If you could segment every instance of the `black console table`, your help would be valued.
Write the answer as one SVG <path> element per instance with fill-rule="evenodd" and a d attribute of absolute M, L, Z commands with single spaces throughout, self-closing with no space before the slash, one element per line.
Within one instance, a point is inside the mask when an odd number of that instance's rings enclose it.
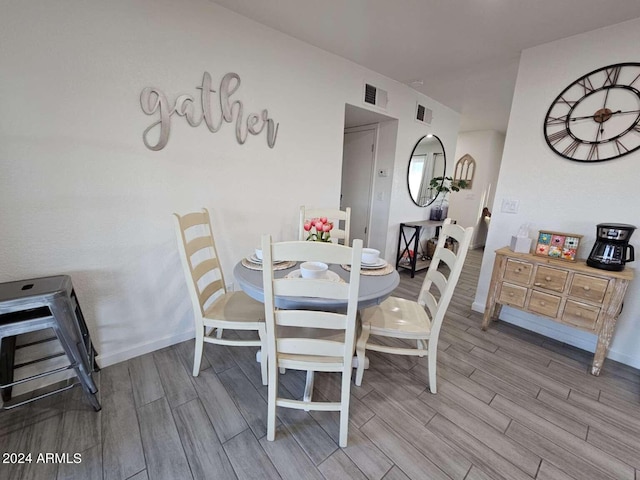
<path fill-rule="evenodd" d="M 401 268 L 405 268 L 411 270 L 411 278 L 414 278 L 415 272 L 429 267 L 430 259 L 426 260 L 418 260 L 418 248 L 423 228 L 435 228 L 435 236 L 438 236 L 440 228 L 443 224 L 442 220 L 437 221 L 427 220 L 410 222 L 400 224 L 397 255 L 396 260 L 396 269 Z M 408 260 L 403 262 L 405 255 Z M 409 236 L 406 235 L 409 230 Z"/>

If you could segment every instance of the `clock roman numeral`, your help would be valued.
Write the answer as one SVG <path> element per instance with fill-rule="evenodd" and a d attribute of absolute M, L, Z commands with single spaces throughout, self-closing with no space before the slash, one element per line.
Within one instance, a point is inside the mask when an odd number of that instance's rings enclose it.
<path fill-rule="evenodd" d="M 570 107 L 574 107 L 576 105 L 577 101 L 573 101 L 567 100 L 562 96 L 560 96 L 558 100 L 558 103 L 563 103 L 570 106 Z"/>
<path fill-rule="evenodd" d="M 605 70 L 607 78 L 606 79 L 603 85 L 604 87 L 609 86 L 611 86 L 617 84 L 621 69 L 621 66 L 614 66 L 610 68 L 608 68 Z"/>
<path fill-rule="evenodd" d="M 577 140 L 574 139 L 572 143 L 564 149 L 562 153 L 565 155 L 570 156 L 574 154 L 580 145 L 582 143 Z"/>
<path fill-rule="evenodd" d="M 548 140 L 554 145 L 562 140 L 569 135 L 569 131 L 565 128 L 561 130 L 552 134 L 548 135 Z"/>
<path fill-rule="evenodd" d="M 594 143 L 593 145 L 592 143 L 589 152 L 587 156 L 587 160 L 590 160 L 599 159 L 599 149 L 598 151 L 599 144 Z"/>
<path fill-rule="evenodd" d="M 619 155 L 630 151 L 629 150 L 625 145 L 621 143 L 619 139 L 615 139 L 615 145 Z"/>
<path fill-rule="evenodd" d="M 549 116 L 547 119 L 546 124 L 549 125 L 555 125 L 566 124 L 566 123 L 568 119 L 568 114 L 567 114 L 560 117 L 555 117 Z"/>
<path fill-rule="evenodd" d="M 588 77 L 586 77 L 576 82 L 579 84 L 578 85 L 582 86 L 584 91 L 584 95 L 586 95 L 594 91 L 595 89 L 592 83 Z"/>

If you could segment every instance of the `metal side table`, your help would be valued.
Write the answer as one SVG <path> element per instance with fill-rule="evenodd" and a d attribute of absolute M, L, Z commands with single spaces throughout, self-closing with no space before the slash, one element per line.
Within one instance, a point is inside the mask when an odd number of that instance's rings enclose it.
<path fill-rule="evenodd" d="M 92 372 L 98 370 L 95 361 L 96 352 L 91 341 L 90 336 L 69 276 L 61 275 L 4 283 L 0 284 L 0 337 L 2 341 L 0 351 L 0 388 L 4 402 L 3 409 L 10 409 L 71 388 L 79 384 L 83 389 L 87 398 L 96 412 L 102 408 L 96 396 L 97 388 L 92 377 Z M 70 364 L 15 381 L 13 379 L 15 340 L 16 335 L 41 330 L 51 328 L 60 342 Z M 58 389 L 23 399 L 11 399 L 11 390 L 13 386 L 38 378 L 74 368 L 77 380 Z"/>
<path fill-rule="evenodd" d="M 435 228 L 435 236 L 438 236 L 440 229 L 444 222 L 440 221 L 422 220 L 424 221 L 409 222 L 401 223 L 399 230 L 398 247 L 396 259 L 396 269 L 401 268 L 408 268 L 411 272 L 411 278 L 414 278 L 416 271 L 426 268 L 430 265 L 430 259 L 424 260 L 419 260 L 418 257 L 419 244 L 423 228 Z M 404 229 L 412 230 L 411 235 L 408 239 Z"/>

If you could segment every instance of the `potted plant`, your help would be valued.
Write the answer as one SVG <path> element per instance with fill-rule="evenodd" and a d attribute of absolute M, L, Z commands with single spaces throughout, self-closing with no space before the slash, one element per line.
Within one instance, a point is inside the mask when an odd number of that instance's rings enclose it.
<path fill-rule="evenodd" d="M 436 200 L 431 208 L 430 215 L 430 220 L 442 220 L 446 218 L 448 213 L 448 204 L 445 203 L 447 194 L 453 191 L 456 192 L 467 187 L 467 182 L 464 180 L 455 180 L 451 177 L 440 177 L 433 177 L 429 184 L 432 190 L 436 192 L 435 196 Z"/>

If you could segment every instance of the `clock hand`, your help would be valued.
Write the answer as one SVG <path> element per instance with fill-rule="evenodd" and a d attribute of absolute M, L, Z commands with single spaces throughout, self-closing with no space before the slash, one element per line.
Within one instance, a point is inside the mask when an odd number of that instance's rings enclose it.
<path fill-rule="evenodd" d="M 605 110 L 606 108 L 607 98 L 608 100 L 609 89 L 607 89 L 606 92 L 602 109 Z"/>
<path fill-rule="evenodd" d="M 611 111 L 610 116 L 618 114 L 619 114 L 640 113 L 640 110 L 633 110 L 625 111 L 617 110 L 619 111 L 612 112 Z M 570 121 L 573 121 L 587 119 L 593 119 L 595 115 L 590 115 L 586 116 L 574 117 L 569 118 Z"/>
<path fill-rule="evenodd" d="M 572 117 L 568 119 L 571 121 L 581 120 L 588 119 L 594 119 L 595 114 L 590 115 L 577 117 Z M 615 112 L 611 112 L 611 115 L 615 114 L 624 113 L 629 113 L 627 112 L 623 112 L 619 110 Z"/>

